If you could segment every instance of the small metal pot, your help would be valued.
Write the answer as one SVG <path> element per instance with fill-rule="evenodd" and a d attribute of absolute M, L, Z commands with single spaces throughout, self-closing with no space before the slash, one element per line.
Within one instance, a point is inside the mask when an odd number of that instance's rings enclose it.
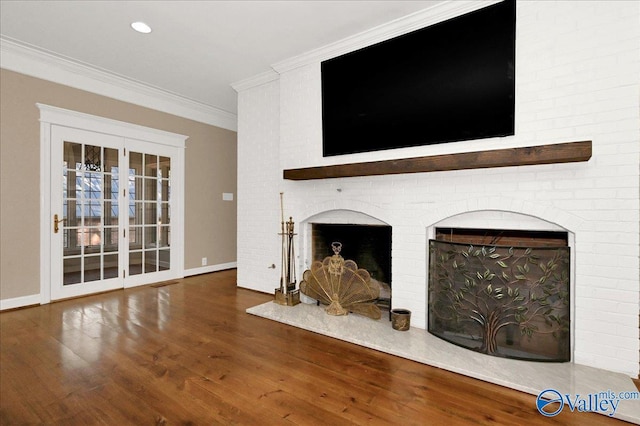
<path fill-rule="evenodd" d="M 409 330 L 410 326 L 411 311 L 406 309 L 391 309 L 391 318 L 392 328 L 399 331 L 405 331 Z"/>

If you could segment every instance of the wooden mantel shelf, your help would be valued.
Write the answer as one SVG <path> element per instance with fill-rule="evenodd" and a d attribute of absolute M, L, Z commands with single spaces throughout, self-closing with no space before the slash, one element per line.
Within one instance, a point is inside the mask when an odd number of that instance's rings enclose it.
<path fill-rule="evenodd" d="M 344 164 L 294 169 L 284 169 L 283 174 L 284 179 L 293 180 L 307 180 L 346 177 L 415 173 L 515 166 L 579 162 L 587 162 L 592 157 L 592 141 L 581 141 L 535 146 L 439 155 L 380 161 Z"/>

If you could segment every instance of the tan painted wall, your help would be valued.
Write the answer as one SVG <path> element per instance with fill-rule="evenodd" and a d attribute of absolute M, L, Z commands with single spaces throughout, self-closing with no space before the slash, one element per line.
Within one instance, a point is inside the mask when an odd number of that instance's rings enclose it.
<path fill-rule="evenodd" d="M 35 104 L 40 103 L 190 136 L 186 141 L 185 198 L 185 270 L 201 267 L 201 257 L 207 257 L 209 266 L 236 261 L 236 190 L 237 152 L 235 132 L 190 120 L 2 69 L 0 73 L 0 299 L 8 299 L 40 293 L 39 259 L 39 146 L 40 142 L 39 111 Z M 234 202 L 222 201 L 222 192 L 234 192 Z"/>

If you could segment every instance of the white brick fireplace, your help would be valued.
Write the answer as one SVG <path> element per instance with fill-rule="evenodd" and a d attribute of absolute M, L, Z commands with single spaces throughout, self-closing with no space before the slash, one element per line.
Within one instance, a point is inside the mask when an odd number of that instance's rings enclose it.
<path fill-rule="evenodd" d="M 437 226 L 567 231 L 571 248 L 573 360 L 577 363 L 637 376 L 639 368 L 640 192 L 640 59 L 638 55 L 640 6 L 639 2 L 609 2 L 530 1 L 517 3 L 516 86 L 516 136 L 322 158 L 320 61 L 394 34 L 462 13 L 472 3 L 451 1 L 443 6 L 273 66 L 274 70 L 233 86 L 239 91 L 238 156 L 238 286 L 271 293 L 279 282 L 279 263 L 280 192 L 284 192 L 285 216 L 292 216 L 298 227 L 298 278 L 310 261 L 308 223 L 383 223 L 392 226 L 392 304 L 412 310 L 412 327 L 426 327 L 427 243 Z M 407 174 L 298 181 L 283 180 L 283 169 L 361 162 L 549 144 L 591 140 L 594 154 L 588 162 Z"/>

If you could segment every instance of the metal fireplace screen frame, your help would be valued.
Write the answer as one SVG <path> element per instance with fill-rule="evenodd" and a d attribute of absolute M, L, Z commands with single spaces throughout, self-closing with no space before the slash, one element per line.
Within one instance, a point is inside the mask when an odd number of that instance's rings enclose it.
<path fill-rule="evenodd" d="M 428 331 L 438 337 L 460 346 L 494 356 L 536 361 L 565 362 L 570 360 L 570 247 L 514 247 L 490 245 L 479 246 L 435 240 L 429 240 Z"/>

